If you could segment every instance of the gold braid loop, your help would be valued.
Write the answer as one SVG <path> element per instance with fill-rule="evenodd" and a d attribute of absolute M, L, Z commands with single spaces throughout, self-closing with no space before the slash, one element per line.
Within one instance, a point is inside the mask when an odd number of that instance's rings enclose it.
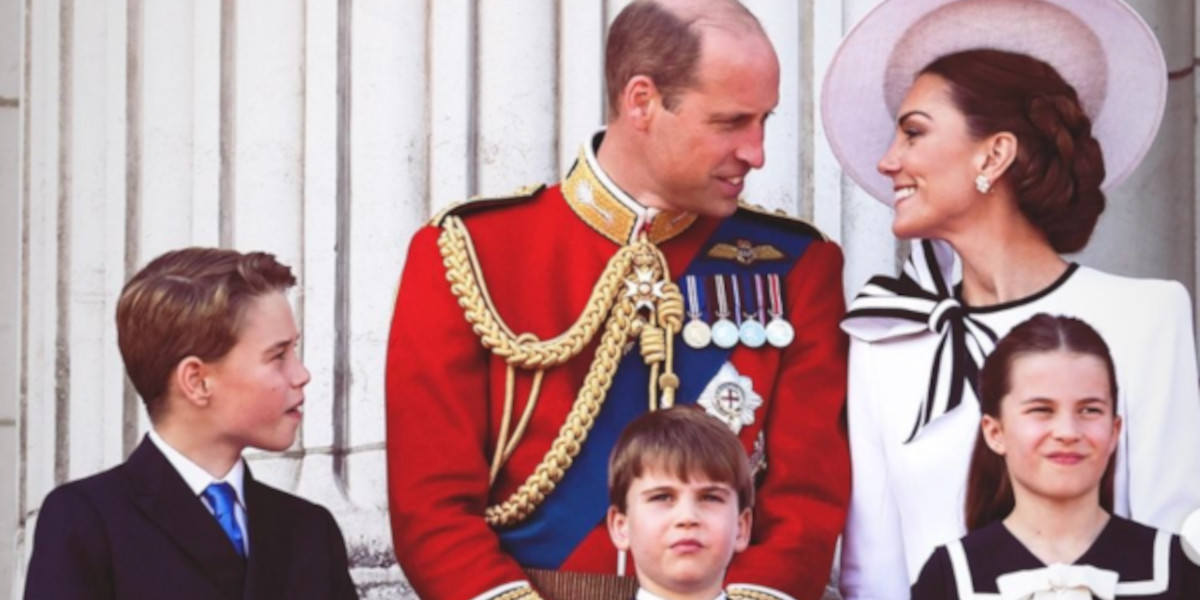
<path fill-rule="evenodd" d="M 673 341 L 676 334 L 681 330 L 685 312 L 685 305 L 681 291 L 677 285 L 668 279 L 662 290 L 663 296 L 658 305 L 658 320 L 667 333 L 666 338 L 666 354 L 664 362 L 664 372 L 658 376 L 657 384 L 661 388 L 660 399 L 660 408 L 666 409 L 674 405 L 676 391 L 680 385 L 680 381 L 677 375 L 673 373 L 672 367 L 674 363 L 673 354 Z"/>
<path fill-rule="evenodd" d="M 623 281 L 638 250 L 636 245 L 624 247 L 612 257 L 597 282 L 581 315 L 566 332 L 552 339 L 543 341 L 529 334 L 515 335 L 497 314 L 485 284 L 467 231 L 460 218 L 452 216 L 446 218 L 438 243 L 452 292 L 464 310 L 464 316 L 480 339 L 483 346 L 513 365 L 525 369 L 539 370 L 563 364 L 581 352 L 594 337 L 624 286 Z"/>
<path fill-rule="evenodd" d="M 677 285 L 671 284 L 666 259 L 644 234 L 638 241 L 619 250 L 604 268 L 580 317 L 562 334 L 544 342 L 529 334 L 515 335 L 497 313 L 489 295 L 469 233 L 459 217 L 447 216 L 438 243 L 450 288 L 483 346 L 504 359 L 510 368 L 504 408 L 505 431 L 511 419 L 515 393 L 512 385 L 511 368 L 542 371 L 570 360 L 586 347 L 603 324 L 603 331 L 596 352 L 573 406 L 556 438 L 538 466 L 508 499 L 485 509 L 485 521 L 494 528 L 515 525 L 532 513 L 561 481 L 586 440 L 610 388 L 627 340 L 647 330 L 658 330 L 661 361 L 665 361 L 666 372 L 652 381 L 677 379 L 670 370 L 673 336 L 682 325 L 683 301 Z M 529 413 L 525 413 L 515 435 L 509 440 L 503 430 L 491 470 L 493 481 L 496 472 L 518 442 Z M 659 313 L 656 324 L 644 323 L 638 307 L 646 308 L 652 317 Z M 664 389 L 664 404 L 672 403 L 674 389 Z M 654 290 L 657 284 L 661 293 L 649 298 L 644 290 Z"/>
<path fill-rule="evenodd" d="M 540 464 L 510 498 L 485 510 L 485 521 L 494 527 L 502 527 L 516 524 L 528 516 L 553 490 L 580 451 L 600 410 L 622 355 L 622 348 L 630 330 L 635 305 L 626 299 L 618 303 L 609 319 L 594 359 L 577 398 L 556 439 Z"/>
<path fill-rule="evenodd" d="M 640 351 L 646 364 L 662 363 L 666 357 L 666 336 L 664 330 L 656 325 L 647 324 L 642 327 L 639 338 Z"/>
<path fill-rule="evenodd" d="M 657 307 L 659 321 L 672 337 L 682 329 L 685 313 L 685 308 L 683 296 L 679 287 L 673 282 L 668 281 L 663 286 L 663 296 Z"/>

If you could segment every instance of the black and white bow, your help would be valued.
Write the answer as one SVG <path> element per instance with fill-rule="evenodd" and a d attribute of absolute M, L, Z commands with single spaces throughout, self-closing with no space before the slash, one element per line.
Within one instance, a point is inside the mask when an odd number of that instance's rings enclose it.
<path fill-rule="evenodd" d="M 872 278 L 851 303 L 841 326 L 847 333 L 869 343 L 900 338 L 928 331 L 940 337 L 932 365 L 927 393 L 906 443 L 916 438 L 923 428 L 935 419 L 959 406 L 967 395 L 978 399 L 978 377 L 984 359 L 995 347 L 997 336 L 989 327 L 972 317 L 955 296 L 953 282 L 957 257 L 946 242 L 933 240 L 917 240 L 899 278 L 880 276 Z"/>

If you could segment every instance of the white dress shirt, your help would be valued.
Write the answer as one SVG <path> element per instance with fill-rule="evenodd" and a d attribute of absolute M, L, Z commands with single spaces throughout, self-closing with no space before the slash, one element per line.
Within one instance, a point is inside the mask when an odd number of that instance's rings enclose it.
<path fill-rule="evenodd" d="M 152 429 L 148 435 L 150 439 L 184 480 L 193 493 L 211 513 L 215 515 L 214 508 L 201 496 L 206 488 L 213 483 L 228 483 L 236 493 L 235 518 L 242 532 L 245 553 L 249 555 L 250 543 L 245 506 L 244 483 L 245 466 L 242 460 L 238 460 L 229 471 L 220 478 L 215 478 L 201 467 L 174 448 Z"/>

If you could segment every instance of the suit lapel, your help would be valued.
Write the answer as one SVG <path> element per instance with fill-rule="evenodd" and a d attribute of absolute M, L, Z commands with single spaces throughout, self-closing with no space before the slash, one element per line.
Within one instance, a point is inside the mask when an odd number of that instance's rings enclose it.
<path fill-rule="evenodd" d="M 147 437 L 124 464 L 131 481 L 134 502 L 149 520 L 153 522 L 195 562 L 197 569 L 213 581 L 227 598 L 241 598 L 246 574 L 245 561 L 239 557 L 215 519 L 174 468 Z"/>
<path fill-rule="evenodd" d="M 276 597 L 285 589 L 292 555 L 291 538 L 287 508 L 274 501 L 272 491 L 255 480 L 247 466 L 244 486 L 246 497 L 248 527 L 250 531 L 250 548 L 246 586 L 246 600 L 261 598 Z"/>

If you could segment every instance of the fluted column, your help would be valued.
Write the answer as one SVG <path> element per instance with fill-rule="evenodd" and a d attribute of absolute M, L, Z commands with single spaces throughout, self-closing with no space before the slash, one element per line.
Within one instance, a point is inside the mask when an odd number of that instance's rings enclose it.
<path fill-rule="evenodd" d="M 1194 2 L 1163 2 L 1156 0 L 1129 0 L 1129 4 L 1142 15 L 1159 39 L 1164 51 L 1170 80 L 1163 124 L 1143 163 L 1126 182 L 1108 192 L 1108 206 L 1087 249 L 1080 256 L 1080 262 L 1113 272 L 1137 276 L 1163 277 L 1181 281 L 1194 295 L 1196 281 L 1195 174 L 1197 167 L 1195 156 L 1195 121 L 1197 100 L 1193 70 L 1196 31 Z"/>
<path fill-rule="evenodd" d="M 23 108 L 21 84 L 21 48 L 23 20 L 20 0 L 0 0 L 0 540 L 12 540 L 15 534 L 18 511 L 17 504 L 17 467 L 15 459 L 18 443 L 16 421 L 19 390 L 19 371 L 17 363 L 18 335 L 21 327 L 20 308 L 20 245 L 19 165 L 21 112 Z M 13 543 L 0 543 L 0 598 L 12 588 L 13 572 L 8 566 L 14 562 Z"/>

